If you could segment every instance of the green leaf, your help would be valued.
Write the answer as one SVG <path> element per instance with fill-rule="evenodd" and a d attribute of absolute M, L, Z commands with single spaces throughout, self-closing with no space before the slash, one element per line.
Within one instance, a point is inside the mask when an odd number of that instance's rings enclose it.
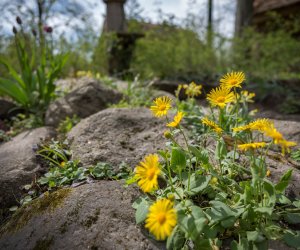
<path fill-rule="evenodd" d="M 293 202 L 294 203 L 292 204 L 298 208 L 300 208 L 300 200 L 297 200 Z"/>
<path fill-rule="evenodd" d="M 135 175 L 133 176 L 132 176 L 125 180 L 127 181 L 126 182 L 125 181 L 126 185 L 130 185 L 136 183 L 138 179 Z"/>
<path fill-rule="evenodd" d="M 284 235 L 283 238 L 285 242 L 288 246 L 293 247 L 297 249 L 300 249 L 300 231 L 296 231 L 295 234 L 293 234 L 289 232 Z"/>
<path fill-rule="evenodd" d="M 238 152 L 232 151 L 231 151 L 227 153 L 227 157 L 231 159 L 238 160 L 240 156 Z"/>
<path fill-rule="evenodd" d="M 194 249 L 197 250 L 211 250 L 212 248 L 210 244 L 210 241 L 207 239 L 200 238 L 200 239 L 195 240 L 194 243 Z"/>
<path fill-rule="evenodd" d="M 13 212 L 17 211 L 18 207 L 19 206 L 13 206 L 9 208 L 10 213 L 11 212 Z"/>
<path fill-rule="evenodd" d="M 209 162 L 209 158 L 208 153 L 207 151 L 202 149 L 201 152 L 197 147 L 193 146 L 189 146 L 189 149 L 192 153 L 202 164 L 207 165 Z"/>
<path fill-rule="evenodd" d="M 233 216 L 231 217 L 230 217 L 222 221 L 221 220 L 221 225 L 225 228 L 229 228 L 233 226 L 235 223 L 237 219 L 237 218 Z"/>
<path fill-rule="evenodd" d="M 296 224 L 300 223 L 300 213 L 287 213 L 284 217 L 287 222 L 291 224 Z"/>
<path fill-rule="evenodd" d="M 268 199 L 264 199 L 267 201 L 267 206 L 274 206 L 276 202 L 276 198 L 275 189 L 272 183 L 266 180 L 265 180 L 263 184 L 264 190 L 267 194 L 268 198 L 267 196 Z"/>
<path fill-rule="evenodd" d="M 222 232 L 222 230 L 224 230 L 219 224 L 215 224 L 211 226 L 208 226 L 208 225 L 204 227 L 203 232 L 205 237 L 208 238 L 216 238 L 218 234 Z"/>
<path fill-rule="evenodd" d="M 226 144 L 225 144 L 224 140 L 219 140 L 217 143 L 216 147 L 215 156 L 217 159 L 221 160 L 225 158 L 227 154 Z"/>
<path fill-rule="evenodd" d="M 283 193 L 287 187 L 292 176 L 293 169 L 289 169 L 281 178 L 279 182 L 276 184 L 275 188 L 277 193 Z"/>
<path fill-rule="evenodd" d="M 278 202 L 282 204 L 291 204 L 291 200 L 286 197 L 286 196 L 282 194 L 278 194 L 277 197 Z"/>
<path fill-rule="evenodd" d="M 215 222 L 216 222 L 228 219 L 228 218 L 233 217 L 237 218 L 242 212 L 243 214 L 244 209 L 242 210 L 233 209 L 228 206 L 224 203 L 220 201 L 211 201 L 210 203 L 212 206 L 210 210 L 206 211 L 206 213 L 210 216 L 212 221 Z M 224 224 L 227 225 L 227 223 Z"/>
<path fill-rule="evenodd" d="M 246 232 L 248 241 L 258 242 L 262 242 L 265 241 L 265 237 L 260 233 L 262 232 L 254 231 L 248 231 Z"/>
<path fill-rule="evenodd" d="M 273 212 L 273 208 L 271 207 L 257 207 L 259 208 L 255 208 L 254 211 L 257 212 L 271 216 Z"/>
<path fill-rule="evenodd" d="M 281 238 L 282 236 L 282 230 L 283 232 L 282 228 L 273 224 L 269 225 L 268 225 L 263 228 L 264 236 L 265 234 L 268 239 L 276 240 Z"/>
<path fill-rule="evenodd" d="M 231 249 L 234 250 L 246 250 L 250 249 L 248 240 L 246 238 L 242 238 L 240 242 L 239 243 L 234 240 L 235 241 L 232 241 L 231 245 Z"/>
<path fill-rule="evenodd" d="M 253 242 L 253 250 L 268 250 L 268 241 L 265 239 L 260 242 Z"/>
<path fill-rule="evenodd" d="M 185 209 L 182 209 L 177 212 L 178 218 L 178 225 L 181 231 L 182 231 L 189 236 L 192 240 L 196 240 L 202 232 L 205 226 L 207 225 L 208 221 L 205 215 L 200 207 L 196 206 L 192 206 Z"/>
<path fill-rule="evenodd" d="M 18 103 L 24 106 L 25 105 L 29 102 L 29 98 L 24 90 L 15 82 L 8 79 L 6 79 L 0 78 L 0 93 L 3 93 L 9 96 L 15 100 Z"/>
<path fill-rule="evenodd" d="M 141 198 L 141 197 L 135 201 L 132 206 L 132 207 L 136 209 L 135 217 L 137 225 L 143 222 L 146 218 L 148 213 L 149 207 L 149 203 L 145 198 Z"/>
<path fill-rule="evenodd" d="M 171 167 L 175 172 L 180 171 L 181 171 L 186 168 L 186 157 L 185 152 L 181 149 L 177 147 L 173 147 L 172 149 L 171 158 Z"/>
<path fill-rule="evenodd" d="M 208 185 L 210 180 L 211 180 L 211 176 L 209 175 L 207 176 L 199 175 L 195 173 L 190 176 L 190 190 L 185 192 L 190 195 L 195 195 L 199 193 L 205 189 Z M 188 180 L 185 180 L 184 183 L 185 186 L 188 187 Z"/>
<path fill-rule="evenodd" d="M 167 245 L 167 249 L 174 250 L 181 250 L 185 242 L 185 239 L 184 234 L 180 231 L 178 226 L 176 226 L 173 230 L 170 236 L 168 237 L 166 247 Z"/>

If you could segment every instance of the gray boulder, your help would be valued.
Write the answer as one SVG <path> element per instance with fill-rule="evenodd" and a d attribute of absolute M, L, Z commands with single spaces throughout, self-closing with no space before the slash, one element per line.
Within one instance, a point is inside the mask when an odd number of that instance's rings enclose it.
<path fill-rule="evenodd" d="M 268 157 L 266 157 L 266 164 L 268 168 L 271 172 L 270 179 L 273 183 L 277 183 L 284 174 L 290 169 L 294 170 L 293 171 L 291 179 L 289 185 L 286 190 L 286 195 L 291 198 L 293 199 L 295 198 L 300 199 L 300 184 L 299 186 L 300 180 L 300 164 L 294 161 L 292 161 L 288 158 L 281 156 L 279 152 L 276 153 L 272 151 L 270 151 L 268 155 Z"/>
<path fill-rule="evenodd" d="M 278 120 L 274 119 L 274 124 L 277 130 L 282 133 L 287 140 L 289 140 L 297 142 L 298 145 L 300 145 L 300 121 L 294 121 Z"/>
<path fill-rule="evenodd" d="M 42 127 L 30 131 L 26 131 L 18 135 L 8 142 L 4 143 L 0 145 L 0 204 L 0 209 L 6 208 L 16 204 L 22 193 L 21 187 L 26 184 L 30 184 L 37 174 L 42 170 L 40 165 L 36 161 L 36 157 L 33 148 L 36 144 L 38 144 L 41 138 L 51 137 L 55 135 L 55 131 L 51 128 L 47 127 Z"/>
<path fill-rule="evenodd" d="M 20 209 L 4 227 L 0 230 L 0 249 L 12 249 L 16 250 L 39 249 L 96 249 L 107 250 L 114 249 L 118 250 L 129 249 L 137 250 L 144 249 L 160 249 L 162 248 L 143 234 L 148 234 L 145 230 L 141 231 L 140 227 L 135 224 L 134 211 L 131 204 L 139 195 L 138 191 L 132 187 L 128 188 L 124 188 L 122 183 L 115 181 L 102 181 L 81 186 L 74 189 L 63 189 L 38 199 L 34 201 L 29 205 Z"/>
<path fill-rule="evenodd" d="M 75 89 L 83 86 L 92 81 L 94 81 L 96 80 L 90 77 L 81 77 L 79 78 L 70 78 L 58 79 L 55 83 L 57 91 L 59 91 L 63 93 L 69 93 L 69 92 L 74 90 Z"/>
<path fill-rule="evenodd" d="M 137 163 L 143 159 L 145 155 L 152 153 L 156 153 L 158 149 L 162 149 L 167 141 L 163 136 L 163 132 L 167 129 L 165 119 L 158 119 L 153 116 L 149 109 L 143 108 L 137 108 L 133 109 L 125 108 L 121 109 L 107 109 L 97 113 L 83 120 L 78 124 L 69 132 L 68 137 L 70 139 L 74 159 L 79 158 L 84 165 L 94 164 L 101 161 L 117 165 L 123 161 L 133 168 Z"/>
<path fill-rule="evenodd" d="M 106 108 L 110 104 L 114 104 L 119 102 L 122 98 L 122 94 L 121 94 L 114 90 L 102 85 L 96 80 L 90 79 L 90 81 L 86 83 L 81 85 L 63 97 L 58 99 L 49 105 L 46 113 L 45 124 L 51 126 L 57 126 L 59 122 L 63 120 L 67 117 L 73 117 L 74 114 L 81 118 L 85 118 L 97 112 Z"/>

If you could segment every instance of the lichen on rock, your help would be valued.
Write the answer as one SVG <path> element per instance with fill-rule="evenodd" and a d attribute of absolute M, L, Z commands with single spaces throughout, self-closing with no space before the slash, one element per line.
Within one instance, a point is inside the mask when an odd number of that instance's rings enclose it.
<path fill-rule="evenodd" d="M 24 206 L 17 210 L 16 212 L 8 222 L 8 223 L 3 226 L 0 231 L 0 236 L 8 232 L 14 232 L 25 226 L 30 219 L 35 215 L 37 215 L 46 211 L 52 211 L 62 204 L 64 199 L 68 196 L 72 189 L 68 188 L 64 188 L 51 193 L 48 192 L 44 193 L 43 197 L 39 198 Z"/>

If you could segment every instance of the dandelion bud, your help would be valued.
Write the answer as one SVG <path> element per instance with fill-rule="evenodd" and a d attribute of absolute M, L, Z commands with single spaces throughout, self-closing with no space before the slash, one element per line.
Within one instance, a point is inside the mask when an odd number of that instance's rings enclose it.
<path fill-rule="evenodd" d="M 32 29 L 32 33 L 35 38 L 37 35 L 37 34 L 36 30 Z"/>
<path fill-rule="evenodd" d="M 20 25 L 22 25 L 22 21 L 20 17 L 18 15 L 16 18 L 16 22 Z"/>
<path fill-rule="evenodd" d="M 13 30 L 12 28 L 14 34 L 17 34 L 18 33 L 16 28 L 17 27 L 13 26 Z"/>
<path fill-rule="evenodd" d="M 164 132 L 164 137 L 168 139 L 171 139 L 172 137 L 172 136 L 171 132 L 167 130 L 167 131 Z"/>
<path fill-rule="evenodd" d="M 210 184 L 213 186 L 217 184 L 218 183 L 218 179 L 216 177 L 212 177 L 210 181 Z"/>
<path fill-rule="evenodd" d="M 168 198 L 170 201 L 174 201 L 175 199 L 175 195 L 173 194 L 168 194 Z"/>
<path fill-rule="evenodd" d="M 46 33 L 52 33 L 53 32 L 53 28 L 49 26 L 44 26 L 44 28 L 43 28 Z"/>

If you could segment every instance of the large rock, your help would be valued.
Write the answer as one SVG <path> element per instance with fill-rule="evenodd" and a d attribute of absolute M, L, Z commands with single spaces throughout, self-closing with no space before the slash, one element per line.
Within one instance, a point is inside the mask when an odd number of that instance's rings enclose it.
<path fill-rule="evenodd" d="M 276 120 L 274 118 L 274 124 L 277 130 L 282 133 L 287 140 L 295 141 L 296 142 L 299 144 L 300 144 L 300 121 L 294 121 Z"/>
<path fill-rule="evenodd" d="M 19 199 L 22 192 L 21 187 L 26 184 L 29 184 L 41 170 L 41 166 L 37 164 L 36 159 L 35 152 L 33 151 L 33 147 L 40 142 L 40 138 L 51 137 L 55 135 L 54 129 L 47 127 L 42 127 L 30 131 L 26 131 L 18 135 L 8 142 L 4 143 L 0 145 L 0 204 L 0 209 L 9 207 L 17 203 L 17 199 Z"/>
<path fill-rule="evenodd" d="M 300 184 L 299 186 L 300 180 L 300 165 L 295 162 L 291 162 L 290 159 L 284 157 L 279 154 L 281 153 L 277 153 L 270 151 L 267 158 L 266 159 L 266 164 L 268 168 L 271 172 L 270 179 L 273 183 L 277 183 L 280 179 L 289 169 L 293 170 L 292 176 L 288 187 L 286 190 L 286 195 L 291 198 L 293 199 L 295 198 L 300 199 Z"/>
<path fill-rule="evenodd" d="M 123 161 L 133 167 L 147 154 L 156 153 L 158 149 L 162 149 L 167 141 L 163 136 L 163 132 L 166 130 L 165 121 L 166 120 L 155 118 L 148 109 L 144 108 L 129 109 L 125 108 L 123 109 L 107 109 L 85 119 L 78 124 L 69 132 L 68 137 L 72 142 L 70 147 L 73 151 L 73 157 L 81 160 L 84 165 L 94 164 L 101 161 L 111 163 L 117 165 Z"/>
<path fill-rule="evenodd" d="M 86 78 L 90 80 L 90 81 L 80 86 L 69 93 L 65 96 L 58 99 L 49 105 L 46 115 L 45 121 L 46 125 L 57 126 L 61 120 L 63 120 L 67 117 L 73 117 L 73 115 L 77 115 L 78 117 L 83 118 L 87 117 L 97 112 L 106 108 L 110 104 L 114 104 L 119 102 L 122 98 L 122 94 L 121 94 L 114 90 L 102 85 L 97 81 L 92 79 Z"/>
<path fill-rule="evenodd" d="M 89 77 L 82 77 L 78 78 L 72 78 L 58 79 L 55 83 L 57 92 L 58 91 L 64 93 L 68 93 L 78 88 L 83 86 L 92 81 L 96 81 L 93 78 Z"/>
<path fill-rule="evenodd" d="M 136 250 L 145 249 L 161 249 L 156 243 L 145 236 L 145 231 L 142 233 L 140 228 L 135 223 L 134 214 L 134 210 L 131 205 L 134 200 L 138 197 L 138 192 L 132 187 L 128 188 L 124 188 L 122 183 L 115 181 L 102 181 L 81 186 L 74 189 L 63 189 L 42 198 L 35 200 L 31 204 L 17 212 L 7 225 L 3 226 L 0 232 L 0 250 L 11 249 L 17 250 L 38 249 L 97 249 L 102 250 L 121 249 L 132 249 Z"/>

